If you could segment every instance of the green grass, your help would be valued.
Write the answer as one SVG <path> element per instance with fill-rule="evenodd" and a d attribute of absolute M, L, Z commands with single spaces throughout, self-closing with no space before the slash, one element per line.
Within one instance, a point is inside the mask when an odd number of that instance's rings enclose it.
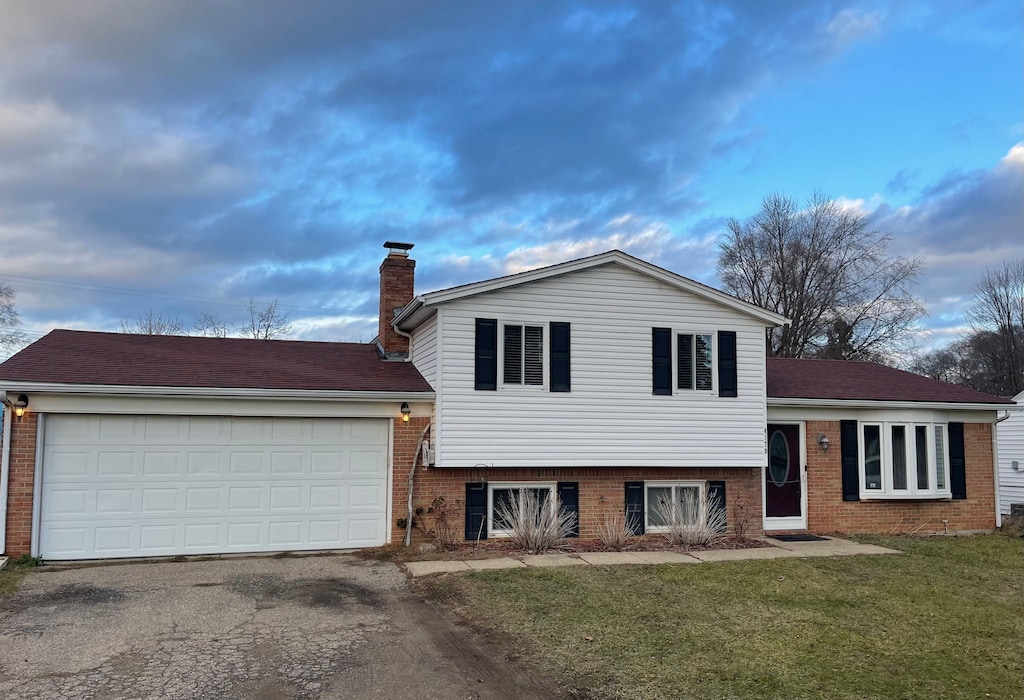
<path fill-rule="evenodd" d="M 41 560 L 33 557 L 23 556 L 11 559 L 4 570 L 0 571 L 0 596 L 6 595 L 16 592 L 21 580 L 30 569 L 34 568 L 40 564 Z"/>
<path fill-rule="evenodd" d="M 646 567 L 601 567 L 488 571 L 444 580 L 446 597 L 473 619 L 510 635 L 537 663 L 561 673 L 568 685 L 594 697 L 635 698 L 1024 698 L 1022 656 L 1024 633 L 1024 540 L 994 535 L 965 538 L 870 538 L 870 542 L 903 550 L 903 555 L 765 560 L 717 564 Z"/>

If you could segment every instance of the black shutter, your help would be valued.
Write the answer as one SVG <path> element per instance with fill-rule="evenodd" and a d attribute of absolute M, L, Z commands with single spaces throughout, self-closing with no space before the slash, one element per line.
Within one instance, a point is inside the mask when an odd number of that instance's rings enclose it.
<path fill-rule="evenodd" d="M 626 523 L 632 530 L 633 534 L 638 535 L 645 534 L 644 500 L 644 482 L 625 482 L 625 507 Z"/>
<path fill-rule="evenodd" d="M 967 498 L 966 472 L 964 437 L 964 424 L 959 422 L 949 422 L 948 427 L 950 471 L 952 498 L 960 500 Z"/>
<path fill-rule="evenodd" d="M 476 321 L 475 346 L 475 390 L 497 390 L 497 319 L 478 319 Z"/>
<path fill-rule="evenodd" d="M 738 397 L 737 366 L 737 340 L 735 331 L 718 331 L 718 370 L 719 390 L 718 395 L 722 397 Z"/>
<path fill-rule="evenodd" d="M 708 481 L 708 506 L 714 508 L 716 507 L 721 509 L 723 513 L 727 513 L 726 508 L 726 481 Z M 727 516 L 722 521 L 720 526 L 718 527 L 717 532 L 724 533 L 727 529 Z"/>
<path fill-rule="evenodd" d="M 467 541 L 487 538 L 487 483 L 466 483 L 465 537 Z"/>
<path fill-rule="evenodd" d="M 671 328 L 652 328 L 653 383 L 653 395 L 672 395 L 671 338 Z"/>
<path fill-rule="evenodd" d="M 860 481 L 859 477 L 860 465 L 858 438 L 858 423 L 854 420 L 842 420 L 840 424 L 840 436 L 842 488 L 844 501 L 859 501 Z"/>
<path fill-rule="evenodd" d="M 550 322 L 549 327 L 550 342 L 549 351 L 550 392 L 569 392 L 571 384 L 570 379 L 570 322 Z"/>
<path fill-rule="evenodd" d="M 575 514 L 574 525 L 569 537 L 579 537 L 579 487 L 578 482 L 560 482 L 557 484 L 560 509 L 561 514 L 570 513 Z"/>

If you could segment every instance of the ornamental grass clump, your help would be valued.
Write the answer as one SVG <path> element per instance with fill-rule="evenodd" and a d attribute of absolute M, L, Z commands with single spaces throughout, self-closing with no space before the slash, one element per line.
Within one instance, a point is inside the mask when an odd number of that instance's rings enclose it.
<path fill-rule="evenodd" d="M 511 542 L 518 548 L 532 554 L 538 554 L 567 545 L 567 538 L 576 530 L 577 516 L 572 512 L 563 512 L 559 499 L 552 500 L 534 489 L 514 490 L 509 499 L 495 504 L 494 509 L 495 518 L 492 528 L 507 531 Z"/>
<path fill-rule="evenodd" d="M 605 548 L 615 551 L 621 551 L 628 545 L 635 534 L 633 528 L 628 522 L 626 515 L 619 511 L 608 516 L 598 524 L 597 531 L 599 540 Z"/>
<path fill-rule="evenodd" d="M 725 538 L 727 516 L 725 510 L 717 501 L 712 499 L 709 492 L 705 490 L 703 496 L 697 488 L 688 488 L 682 491 L 682 497 L 677 499 L 660 498 L 651 506 L 656 519 L 670 544 L 685 546 L 706 546 L 714 544 Z"/>

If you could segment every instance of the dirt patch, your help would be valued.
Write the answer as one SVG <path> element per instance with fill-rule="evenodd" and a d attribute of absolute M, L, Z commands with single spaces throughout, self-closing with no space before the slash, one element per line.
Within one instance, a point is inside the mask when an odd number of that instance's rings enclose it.
<path fill-rule="evenodd" d="M 252 574 L 232 578 L 227 583 L 228 588 L 238 594 L 257 601 L 257 608 L 264 608 L 280 603 L 290 602 L 313 608 L 345 608 L 356 604 L 378 609 L 381 605 L 380 598 L 375 592 L 346 580 L 333 578 L 288 580 L 279 575 L 267 574 Z M 197 584 L 197 586 L 207 586 L 219 584 Z"/>
<path fill-rule="evenodd" d="M 127 597 L 123 591 L 112 588 L 100 587 L 84 584 L 73 583 L 58 586 L 50 590 L 25 596 L 20 601 L 20 607 L 61 606 L 74 606 L 85 607 L 114 604 L 122 601 Z"/>

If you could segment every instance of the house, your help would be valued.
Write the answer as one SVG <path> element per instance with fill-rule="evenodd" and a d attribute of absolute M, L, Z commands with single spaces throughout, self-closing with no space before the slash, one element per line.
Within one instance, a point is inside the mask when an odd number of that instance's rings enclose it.
<path fill-rule="evenodd" d="M 1024 516 L 1024 412 L 1016 411 L 1008 414 L 997 426 L 998 446 L 998 481 L 999 515 L 1001 519 L 1011 515 Z M 1024 407 L 1024 391 L 1015 396 L 1013 400 L 1017 406 Z"/>
<path fill-rule="evenodd" d="M 655 499 L 706 496 L 726 509 L 730 528 L 749 531 L 874 531 L 901 528 L 992 529 L 995 519 L 993 424 L 1004 400 L 872 364 L 766 359 L 764 329 L 786 323 L 780 316 L 617 251 L 518 274 L 415 296 L 411 245 L 392 243 L 381 265 L 379 335 L 373 344 L 266 341 L 54 331 L 0 365 L 0 397 L 6 405 L 0 499 L 6 551 L 54 560 L 363 547 L 402 540 L 396 521 L 406 515 L 407 477 L 422 436 L 429 442 L 426 463 L 416 474 L 413 502 L 424 508 L 437 496 L 458 508 L 466 539 L 504 536 L 494 505 L 532 489 L 578 514 L 579 536 L 593 537 L 604 518 L 625 511 L 637 530 L 658 530 Z"/>

